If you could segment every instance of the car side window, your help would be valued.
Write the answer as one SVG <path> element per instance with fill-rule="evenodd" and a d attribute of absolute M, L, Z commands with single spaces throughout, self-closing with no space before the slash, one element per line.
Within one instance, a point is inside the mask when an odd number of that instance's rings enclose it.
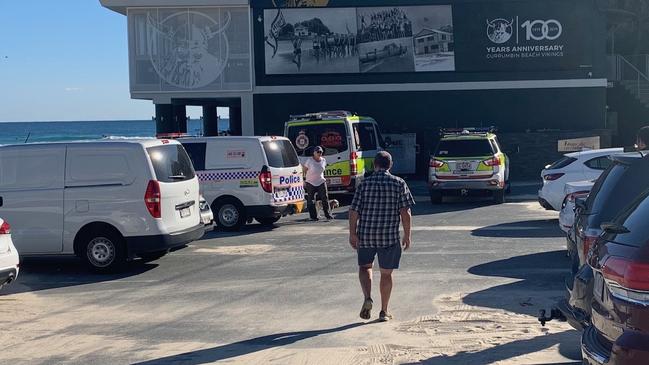
<path fill-rule="evenodd" d="M 369 123 L 358 123 L 353 125 L 355 142 L 356 142 L 359 151 L 376 150 L 378 145 L 375 130 L 373 125 Z"/>
<path fill-rule="evenodd" d="M 193 164 L 196 171 L 201 171 L 205 170 L 206 143 L 183 143 L 183 146 L 187 152 Z"/>
<path fill-rule="evenodd" d="M 601 170 L 605 170 L 610 166 L 612 162 L 608 157 L 604 156 L 605 157 L 600 157 L 594 158 L 585 162 L 584 164 L 588 167 L 592 169 Z"/>

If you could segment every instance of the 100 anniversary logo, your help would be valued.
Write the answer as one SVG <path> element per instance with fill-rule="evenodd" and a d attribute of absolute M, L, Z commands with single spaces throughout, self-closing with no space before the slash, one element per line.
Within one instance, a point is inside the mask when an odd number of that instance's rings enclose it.
<path fill-rule="evenodd" d="M 487 37 L 495 46 L 486 47 L 486 59 L 527 58 L 558 57 L 564 57 L 564 45 L 559 42 L 563 33 L 563 26 L 559 21 L 554 19 L 544 20 L 527 20 L 521 23 L 519 16 L 509 19 L 504 18 L 486 19 L 487 29 L 486 33 Z"/>

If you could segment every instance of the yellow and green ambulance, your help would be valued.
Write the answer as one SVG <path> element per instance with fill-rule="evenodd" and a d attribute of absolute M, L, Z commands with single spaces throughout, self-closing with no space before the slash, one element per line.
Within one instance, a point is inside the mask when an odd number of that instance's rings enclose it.
<path fill-rule="evenodd" d="M 372 171 L 374 158 L 377 152 L 383 149 L 383 142 L 377 122 L 373 118 L 360 116 L 346 111 L 328 111 L 301 115 L 293 115 L 285 125 L 285 135 L 293 144 L 302 163 L 312 156 L 313 147 L 319 146 L 323 148 L 327 166 L 325 173 L 329 193 L 353 193 L 362 180 L 366 172 Z"/>
<path fill-rule="evenodd" d="M 429 166 L 429 184 L 431 203 L 436 204 L 441 203 L 444 195 L 458 195 L 465 196 L 479 192 L 491 194 L 497 203 L 505 203 L 505 193 L 509 188 L 509 160 L 506 154 L 502 151 L 495 132 L 495 128 L 483 128 L 441 129 L 441 139 L 435 151 L 431 156 Z"/>

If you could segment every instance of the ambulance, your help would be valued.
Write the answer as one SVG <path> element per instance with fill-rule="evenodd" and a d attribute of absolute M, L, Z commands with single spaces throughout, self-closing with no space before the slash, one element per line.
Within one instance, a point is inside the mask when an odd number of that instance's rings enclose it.
<path fill-rule="evenodd" d="M 509 159 L 500 146 L 494 126 L 487 128 L 474 128 L 444 129 L 440 131 L 441 139 L 435 151 L 430 158 L 428 179 L 431 202 L 435 204 L 441 203 L 444 195 L 458 195 L 465 196 L 479 193 L 491 195 L 496 203 L 501 204 L 505 202 L 505 194 L 509 189 Z"/>
<path fill-rule="evenodd" d="M 289 121 L 285 123 L 285 136 L 292 142 L 302 164 L 312 156 L 314 147 L 321 146 L 324 151 L 323 156 L 327 162 L 325 173 L 329 193 L 353 193 L 361 182 L 365 173 L 373 171 L 373 164 L 376 153 L 382 150 L 384 145 L 377 122 L 373 118 L 360 116 L 347 111 L 326 111 L 322 112 L 291 116 Z"/>
<path fill-rule="evenodd" d="M 189 137 L 176 139 L 182 144 L 189 155 L 196 171 L 202 194 L 211 207 L 217 227 L 226 231 L 236 231 L 254 219 L 264 225 L 271 225 L 284 216 L 301 212 L 304 206 L 303 171 L 295 151 L 289 140 L 283 137 L 267 136 L 251 136 L 247 137 Z"/>

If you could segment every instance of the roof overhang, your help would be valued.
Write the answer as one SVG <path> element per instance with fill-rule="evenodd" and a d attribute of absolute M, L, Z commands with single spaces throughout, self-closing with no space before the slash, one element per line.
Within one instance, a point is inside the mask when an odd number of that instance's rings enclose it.
<path fill-rule="evenodd" d="M 142 7 L 146 7 L 150 8 L 157 7 L 183 7 L 206 6 L 248 6 L 251 0 L 98 0 L 102 6 L 119 13 L 126 15 L 127 8 Z"/>

